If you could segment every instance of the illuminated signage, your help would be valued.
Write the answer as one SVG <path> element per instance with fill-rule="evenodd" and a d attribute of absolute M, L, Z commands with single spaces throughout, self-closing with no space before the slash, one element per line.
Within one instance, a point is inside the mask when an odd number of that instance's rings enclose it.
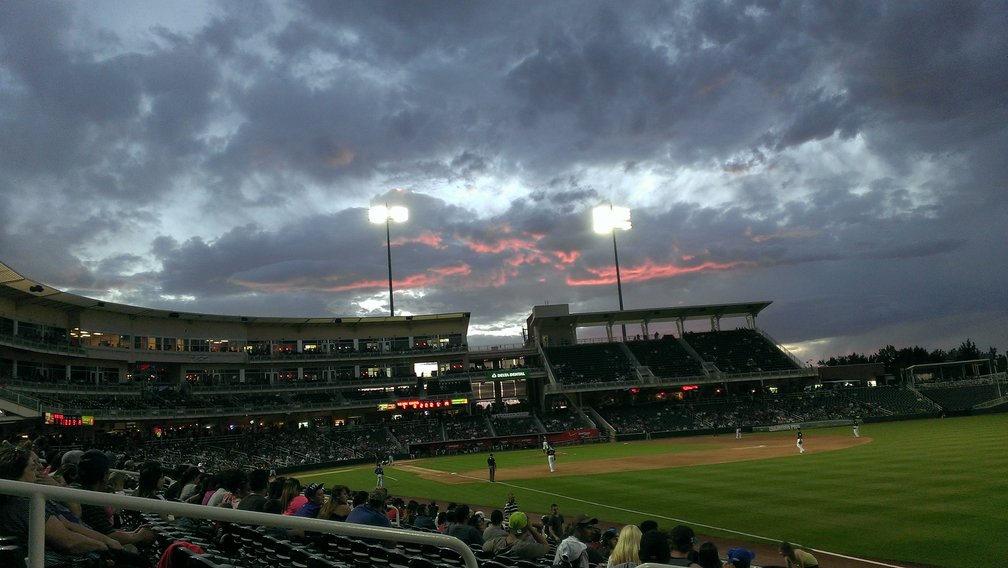
<path fill-rule="evenodd" d="M 687 385 L 682 387 L 682 391 L 690 391 L 699 389 L 699 386 L 695 385 Z"/>
<path fill-rule="evenodd" d="M 448 408 L 468 404 L 468 398 L 454 398 L 456 399 L 438 400 L 421 400 L 415 399 L 401 400 L 394 403 L 379 403 L 377 407 L 379 411 L 408 410 L 423 410 L 444 408 Z"/>
<path fill-rule="evenodd" d="M 65 426 L 77 427 L 84 426 L 94 426 L 94 416 L 83 417 L 78 415 L 66 415 L 58 413 L 45 412 L 44 415 L 44 423 L 48 425 Z"/>
<path fill-rule="evenodd" d="M 507 370 L 501 370 L 489 371 L 487 375 L 489 380 L 504 380 L 526 378 L 528 377 L 528 371 L 524 369 L 511 369 Z"/>

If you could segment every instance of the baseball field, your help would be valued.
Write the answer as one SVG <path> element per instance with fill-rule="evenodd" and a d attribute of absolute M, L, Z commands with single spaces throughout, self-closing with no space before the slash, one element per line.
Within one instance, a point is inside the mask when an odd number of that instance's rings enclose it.
<path fill-rule="evenodd" d="M 585 511 L 599 518 L 603 526 L 655 519 L 664 530 L 682 522 L 719 543 L 747 543 L 757 550 L 757 564 L 779 564 L 772 547 L 783 539 L 814 549 L 823 566 L 931 566 L 952 567 L 1008 565 L 1008 413 L 983 416 L 866 424 L 856 440 L 849 428 L 805 430 L 805 455 L 799 455 L 792 432 L 746 434 L 740 441 L 729 435 L 558 447 L 557 472 L 550 474 L 540 449 L 496 453 L 497 483 L 487 482 L 486 453 L 397 462 L 385 470 L 385 484 L 391 495 L 438 501 L 443 510 L 448 501 L 465 503 L 488 512 L 502 507 L 510 490 L 515 493 L 521 510 L 542 513 L 554 502 L 568 516 Z M 373 467 L 360 466 L 298 475 L 304 481 L 320 481 L 367 490 L 375 485 Z"/>

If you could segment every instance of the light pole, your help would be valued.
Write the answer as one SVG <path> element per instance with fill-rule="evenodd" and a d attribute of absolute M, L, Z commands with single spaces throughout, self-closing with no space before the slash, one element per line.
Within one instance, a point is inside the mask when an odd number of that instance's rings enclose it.
<path fill-rule="evenodd" d="M 593 228 L 596 233 L 603 234 L 611 232 L 612 236 L 616 271 L 619 306 L 621 312 L 624 308 L 616 236 L 616 229 L 627 230 L 631 229 L 630 209 L 625 207 L 615 207 L 610 203 L 609 205 L 598 206 L 593 209 Z M 621 323 L 623 341 L 626 342 L 626 332 L 625 323 Z"/>
<path fill-rule="evenodd" d="M 388 269 L 389 302 L 390 306 L 390 316 L 394 316 L 393 284 L 392 277 L 391 251 L 390 236 L 390 224 L 392 221 L 397 222 L 404 222 L 408 220 L 408 208 L 401 206 L 389 206 L 387 204 L 372 206 L 369 210 L 368 216 L 371 223 L 379 224 L 384 222 L 386 226 Z"/>

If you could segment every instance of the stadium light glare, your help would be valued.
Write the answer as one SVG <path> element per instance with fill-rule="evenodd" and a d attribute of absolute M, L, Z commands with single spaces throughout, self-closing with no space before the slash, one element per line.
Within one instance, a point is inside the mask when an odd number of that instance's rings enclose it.
<path fill-rule="evenodd" d="M 621 278 L 618 257 L 616 234 L 617 229 L 626 231 L 632 227 L 630 213 L 630 209 L 625 207 L 617 207 L 609 204 L 595 207 L 593 211 L 593 227 L 595 232 L 599 234 L 612 233 L 619 305 L 620 312 L 624 310 L 624 305 L 622 293 Z M 626 324 L 621 324 L 623 342 L 626 342 Z"/>
<path fill-rule="evenodd" d="M 372 206 L 368 212 L 368 217 L 370 222 L 376 224 L 385 223 L 386 227 L 387 250 L 388 272 L 389 302 L 390 315 L 394 317 L 394 302 L 391 258 L 390 227 L 391 222 L 401 223 L 408 220 L 408 209 L 403 206 L 389 206 L 385 204 Z"/>
<path fill-rule="evenodd" d="M 625 207 L 617 207 L 610 205 L 604 205 L 593 208 L 593 227 L 595 232 L 601 234 L 609 233 L 618 229 L 625 231 L 631 229 L 632 225 L 630 215 L 630 209 Z"/>

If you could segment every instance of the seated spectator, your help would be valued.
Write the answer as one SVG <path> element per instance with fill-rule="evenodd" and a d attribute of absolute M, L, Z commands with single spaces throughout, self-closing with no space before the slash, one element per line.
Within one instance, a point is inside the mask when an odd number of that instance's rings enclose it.
<path fill-rule="evenodd" d="M 690 528 L 684 525 L 678 525 L 671 530 L 671 549 L 670 553 L 671 559 L 666 563 L 676 566 L 687 566 L 695 568 L 699 568 L 699 565 L 695 563 L 697 553 L 694 547 L 696 540 L 694 531 Z"/>
<path fill-rule="evenodd" d="M 607 562 L 618 538 L 618 532 L 616 528 L 610 527 L 600 535 L 597 548 L 599 552 Z"/>
<path fill-rule="evenodd" d="M 194 496 L 191 502 L 195 503 L 197 502 L 206 506 L 210 499 L 217 491 L 220 487 L 220 473 L 216 474 L 204 475 L 202 479 L 197 493 L 199 496 L 198 502 Z"/>
<path fill-rule="evenodd" d="M 696 563 L 702 567 L 700 568 L 724 568 L 716 546 L 714 543 L 708 541 L 701 544 L 699 548 Z"/>
<path fill-rule="evenodd" d="M 541 532 L 529 523 L 527 516 L 524 512 L 514 512 L 508 519 L 507 534 L 490 539 L 483 544 L 483 550 L 495 556 L 511 560 L 528 560 L 533 561 L 544 557 L 548 553 L 549 547 L 548 542 Z"/>
<path fill-rule="evenodd" d="M 156 536 L 149 528 L 142 526 L 133 530 L 122 530 L 114 528 L 112 507 L 87 504 L 82 504 L 82 519 L 90 528 L 111 538 L 124 545 L 145 545 L 154 542 Z M 98 492 L 109 492 L 107 481 L 110 470 L 109 460 L 103 452 L 96 450 L 89 450 L 80 457 L 78 467 L 80 485 L 82 489 Z"/>
<path fill-rule="evenodd" d="M 597 518 L 591 517 L 586 514 L 580 514 L 572 520 L 570 527 L 570 535 L 561 541 L 557 548 L 553 562 L 554 566 L 568 562 L 575 568 L 588 568 L 590 564 L 596 564 L 600 562 L 601 558 L 592 561 L 589 556 L 594 550 L 589 547 L 587 543 L 591 541 L 594 527 L 598 522 Z"/>
<path fill-rule="evenodd" d="M 221 486 L 214 493 L 207 502 L 207 506 L 214 507 L 224 507 L 235 508 L 245 494 L 248 481 L 245 472 L 237 469 L 224 470 L 220 475 Z"/>
<path fill-rule="evenodd" d="M 113 541 L 107 537 L 101 536 L 95 537 L 73 529 L 67 521 L 46 511 L 45 516 L 45 536 L 46 550 L 45 566 L 50 567 L 73 563 L 74 556 L 89 555 L 96 560 L 99 553 L 107 553 Z M 28 544 L 30 498 L 0 494 L 0 533 L 15 537 L 15 543 L 27 552 Z M 36 483 L 40 464 L 38 458 L 30 448 L 5 443 L 0 449 L 0 478 L 31 483 Z M 122 547 L 116 542 L 116 546 Z"/>
<path fill-rule="evenodd" d="M 199 478 L 201 473 L 199 468 L 188 464 L 182 472 L 177 481 L 171 484 L 165 493 L 165 499 L 172 501 L 184 501 L 191 497 L 195 492 Z"/>
<path fill-rule="evenodd" d="M 625 525 L 618 535 L 616 543 L 611 552 L 607 564 L 607 568 L 633 568 L 640 563 L 640 547 L 642 534 L 639 528 L 635 525 Z"/>
<path fill-rule="evenodd" d="M 431 531 L 437 531 L 437 526 L 435 523 L 434 519 L 430 514 L 430 507 L 426 505 L 422 504 L 418 505 L 417 514 L 413 524 L 414 528 L 421 529 L 425 529 Z"/>
<path fill-rule="evenodd" d="M 728 552 L 726 565 L 730 565 L 734 568 L 750 568 L 752 560 L 754 560 L 756 555 L 750 550 L 743 548 L 731 548 Z"/>
<path fill-rule="evenodd" d="M 262 512 L 263 507 L 267 499 L 268 483 L 269 473 L 263 469 L 258 469 L 251 472 L 248 476 L 248 493 L 241 499 L 236 508 L 240 510 Z"/>
<path fill-rule="evenodd" d="M 293 516 L 312 518 L 317 518 L 325 499 L 324 485 L 320 483 L 312 483 L 305 487 L 304 494 L 308 501 L 296 511 Z"/>
<path fill-rule="evenodd" d="M 388 519 L 385 513 L 385 503 L 387 499 L 387 492 L 382 488 L 377 488 L 368 495 L 367 502 L 357 506 L 351 511 L 347 517 L 346 522 L 380 527 L 391 528 L 391 524 Z"/>
<path fill-rule="evenodd" d="M 669 544 L 667 536 L 663 532 L 656 530 L 651 530 L 641 536 L 639 552 L 639 557 L 640 563 L 651 563 L 668 564 L 671 558 Z"/>
<path fill-rule="evenodd" d="M 163 499 L 160 493 L 162 491 L 165 481 L 165 476 L 160 463 L 155 461 L 148 461 L 141 465 L 139 472 L 139 477 L 138 484 L 135 495 L 141 497 Z"/>
<path fill-rule="evenodd" d="M 289 516 L 293 515 L 298 509 L 305 504 L 308 500 L 303 494 L 303 489 L 298 479 L 294 478 L 288 478 L 285 483 L 280 499 L 284 506 L 283 514 Z"/>
<path fill-rule="evenodd" d="M 491 514 L 489 523 L 483 532 L 483 537 L 484 543 L 494 538 L 507 535 L 507 532 L 503 526 L 503 521 L 504 519 L 503 512 L 499 510 L 494 510 Z"/>
<path fill-rule="evenodd" d="M 265 534 L 281 540 L 293 537 L 300 537 L 304 536 L 304 532 L 299 529 L 287 529 L 283 527 L 271 526 L 263 526 Z M 264 503 L 262 512 L 272 514 L 282 515 L 283 511 L 283 503 L 278 499 L 269 499 Z"/>
<path fill-rule="evenodd" d="M 787 542 L 782 542 L 779 547 L 779 552 L 785 559 L 787 568 L 818 568 L 819 564 L 815 557 L 810 553 L 805 550 L 795 546 Z"/>
<path fill-rule="evenodd" d="M 470 510 L 467 505 L 461 504 L 456 506 L 454 513 L 454 522 L 448 524 L 445 534 L 458 538 L 470 546 L 483 546 L 482 532 L 470 523 Z"/>
<path fill-rule="evenodd" d="M 324 502 L 318 514 L 317 518 L 325 520 L 344 521 L 352 508 L 349 504 L 349 487 L 338 485 L 332 488 L 330 498 Z"/>

